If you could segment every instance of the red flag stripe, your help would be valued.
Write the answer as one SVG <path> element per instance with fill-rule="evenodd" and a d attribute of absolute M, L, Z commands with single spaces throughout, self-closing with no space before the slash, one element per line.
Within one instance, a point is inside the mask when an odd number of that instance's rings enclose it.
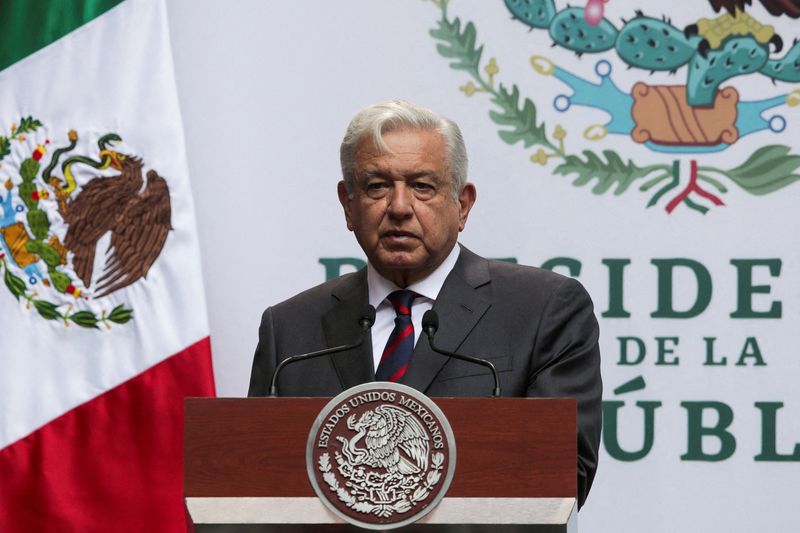
<path fill-rule="evenodd" d="M 68 412 L 29 435 L 0 451 L 0 531 L 20 533 L 33 532 L 100 532 L 185 531 L 186 523 L 182 494 L 183 430 L 183 397 L 214 395 L 210 343 L 207 337 L 133 378 Z"/>

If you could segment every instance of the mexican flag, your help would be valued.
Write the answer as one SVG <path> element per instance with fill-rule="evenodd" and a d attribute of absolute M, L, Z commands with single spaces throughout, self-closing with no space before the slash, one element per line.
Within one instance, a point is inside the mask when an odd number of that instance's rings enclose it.
<path fill-rule="evenodd" d="M 165 6 L 161 0 L 43 0 L 0 2 L 0 328 L 0 532 L 182 531 L 186 524 L 182 493 L 182 437 L 183 397 L 214 395 L 209 336 L 192 199 L 172 62 Z"/>

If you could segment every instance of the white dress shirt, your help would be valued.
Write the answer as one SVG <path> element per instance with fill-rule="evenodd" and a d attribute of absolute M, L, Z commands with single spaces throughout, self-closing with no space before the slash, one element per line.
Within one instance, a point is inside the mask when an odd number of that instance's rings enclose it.
<path fill-rule="evenodd" d="M 401 289 L 392 282 L 381 276 L 369 262 L 367 269 L 367 276 L 369 295 L 369 303 L 376 308 L 376 319 L 371 331 L 374 363 L 374 370 L 378 366 L 385 346 L 393 330 L 396 313 L 392 305 L 387 298 L 390 293 Z M 418 295 L 414 300 L 411 311 L 414 330 L 414 344 L 418 340 L 421 330 L 422 317 L 427 310 L 431 309 L 446 279 L 456 264 L 460 251 L 460 247 L 457 243 L 442 263 L 428 276 L 422 280 L 409 285 L 406 289 L 413 291 Z"/>

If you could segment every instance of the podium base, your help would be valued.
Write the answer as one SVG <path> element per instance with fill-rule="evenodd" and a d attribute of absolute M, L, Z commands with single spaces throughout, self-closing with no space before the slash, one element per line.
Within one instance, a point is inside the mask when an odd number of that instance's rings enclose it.
<path fill-rule="evenodd" d="M 577 533 L 577 506 L 574 498 L 446 498 L 433 511 L 416 523 L 394 530 L 405 533 L 426 532 L 491 533 Z M 191 497 L 185 499 L 197 533 L 266 533 L 278 532 L 301 533 L 322 533 L 361 532 L 365 530 L 344 522 L 325 507 L 319 499 L 312 497 L 282 498 L 252 497 Z"/>

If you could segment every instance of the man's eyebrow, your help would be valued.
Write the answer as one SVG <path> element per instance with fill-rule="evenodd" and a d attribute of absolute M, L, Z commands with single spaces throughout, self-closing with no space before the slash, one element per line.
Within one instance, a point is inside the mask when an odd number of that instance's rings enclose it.
<path fill-rule="evenodd" d="M 387 173 L 377 169 L 375 170 L 367 170 L 359 172 L 359 177 L 363 180 L 367 180 L 373 178 L 380 178 L 382 179 L 387 177 Z"/>
<path fill-rule="evenodd" d="M 404 175 L 405 178 L 415 179 L 420 178 L 428 177 L 434 180 L 440 180 L 440 175 L 434 171 L 430 171 L 422 170 L 423 171 L 418 171 L 405 174 Z"/>
<path fill-rule="evenodd" d="M 430 170 L 421 170 L 419 171 L 415 171 L 403 174 L 403 179 L 410 179 L 429 178 L 435 181 L 441 181 L 441 177 L 437 172 Z M 378 178 L 386 178 L 392 174 L 375 168 L 374 170 L 366 170 L 359 173 L 363 179 Z"/>

